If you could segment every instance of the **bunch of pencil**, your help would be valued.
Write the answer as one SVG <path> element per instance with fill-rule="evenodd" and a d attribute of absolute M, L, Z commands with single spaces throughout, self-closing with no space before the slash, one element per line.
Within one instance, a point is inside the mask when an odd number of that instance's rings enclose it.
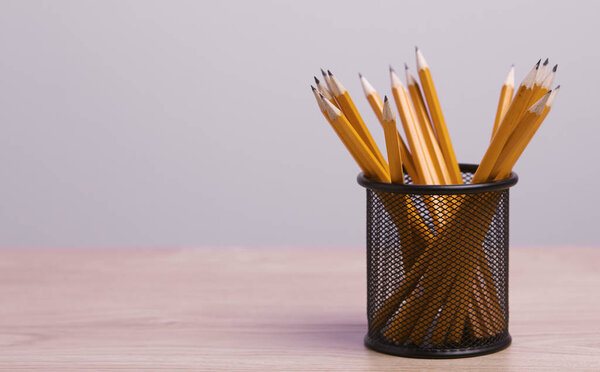
<path fill-rule="evenodd" d="M 450 204 L 435 195 L 422 195 L 433 224 L 429 224 L 408 195 L 377 192 L 379 197 L 397 228 L 402 248 L 402 261 L 405 277 L 379 308 L 370 323 L 370 331 L 378 331 L 398 344 L 409 343 L 419 345 L 426 341 L 439 346 L 447 342 L 458 343 L 465 334 L 478 338 L 491 337 L 504 331 L 508 321 L 498 312 L 500 299 L 485 256 L 483 244 L 500 198 L 499 194 L 487 194 L 477 201 L 457 196 Z M 315 77 L 316 87 L 311 87 L 321 111 L 367 178 L 376 182 L 397 184 L 450 185 L 464 183 L 429 67 L 421 51 L 416 47 L 418 81 L 405 64 L 406 86 L 390 66 L 391 93 L 397 109 L 406 140 L 400 134 L 390 100 L 385 96 L 383 100 L 363 75 L 359 76 L 367 100 L 383 129 L 387 156 L 387 161 L 374 140 L 348 92 L 337 77 L 330 72 L 321 70 L 324 83 Z M 523 79 L 515 93 L 514 66 L 511 67 L 501 90 L 489 145 L 471 181 L 475 183 L 493 182 L 509 177 L 515 164 L 550 111 L 560 87 L 552 88 L 558 66 L 550 67 L 547 58 L 543 63 L 539 60 Z M 460 249 L 475 258 L 468 261 L 453 258 L 462 254 L 448 241 L 461 234 L 465 243 Z M 479 207 L 479 219 L 470 218 L 469 211 Z M 431 282 L 436 280 L 443 277 L 443 283 Z"/>

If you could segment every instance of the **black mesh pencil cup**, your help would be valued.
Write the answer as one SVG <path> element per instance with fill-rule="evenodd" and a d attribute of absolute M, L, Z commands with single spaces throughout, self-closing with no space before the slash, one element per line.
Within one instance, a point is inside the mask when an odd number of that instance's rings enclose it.
<path fill-rule="evenodd" d="M 512 173 L 510 178 L 496 182 L 481 184 L 469 184 L 477 166 L 462 164 L 461 171 L 465 184 L 438 186 L 413 185 L 407 175 L 405 185 L 395 185 L 369 181 L 361 173 L 357 181 L 367 189 L 367 266 L 368 296 L 367 303 L 368 333 L 365 338 L 365 344 L 374 350 L 399 356 L 433 358 L 453 358 L 479 355 L 498 351 L 508 346 L 511 340 L 508 330 L 508 246 L 509 188 L 517 183 L 517 175 Z"/>

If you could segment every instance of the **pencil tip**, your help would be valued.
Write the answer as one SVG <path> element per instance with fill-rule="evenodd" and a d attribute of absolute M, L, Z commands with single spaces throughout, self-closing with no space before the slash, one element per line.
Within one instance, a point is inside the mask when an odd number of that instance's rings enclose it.
<path fill-rule="evenodd" d="M 549 58 L 545 58 L 547 59 L 543 62 L 543 66 L 544 66 L 548 65 L 549 61 Z"/>
<path fill-rule="evenodd" d="M 363 77 L 361 73 L 359 72 L 358 74 L 360 79 L 361 78 Z"/>
<path fill-rule="evenodd" d="M 415 46 L 415 52 L 418 52 L 419 50 L 418 46 Z"/>
<path fill-rule="evenodd" d="M 320 83 L 319 79 L 315 76 L 314 77 L 315 82 L 318 86 L 319 83 L 320 85 Z"/>
<path fill-rule="evenodd" d="M 311 89 L 314 91 L 316 91 L 316 88 L 312 85 L 311 84 Z"/>
<path fill-rule="evenodd" d="M 323 100 L 325 99 L 322 93 L 319 93 L 320 98 Z"/>
<path fill-rule="evenodd" d="M 551 71 L 556 72 L 557 71 L 558 65 L 557 63 L 553 68 L 553 70 Z"/>
<path fill-rule="evenodd" d="M 389 71 L 391 72 L 395 72 L 395 71 L 390 63 L 389 67 Z"/>
<path fill-rule="evenodd" d="M 327 70 L 327 72 L 329 76 L 333 76 L 333 75 L 330 70 Z"/>
<path fill-rule="evenodd" d="M 323 76 L 326 76 L 326 73 L 322 68 L 320 69 Z"/>
<path fill-rule="evenodd" d="M 560 89 L 561 86 L 559 85 L 554 88 L 555 91 L 559 89 Z"/>
<path fill-rule="evenodd" d="M 404 62 L 405 70 L 409 70 L 409 68 L 406 62 L 405 64 Z"/>
<path fill-rule="evenodd" d="M 540 69 L 539 68 L 541 62 L 541 58 L 540 61 L 539 59 L 535 66 L 536 69 Z"/>
<path fill-rule="evenodd" d="M 384 103 L 388 102 L 388 99 L 386 94 L 384 97 Z"/>

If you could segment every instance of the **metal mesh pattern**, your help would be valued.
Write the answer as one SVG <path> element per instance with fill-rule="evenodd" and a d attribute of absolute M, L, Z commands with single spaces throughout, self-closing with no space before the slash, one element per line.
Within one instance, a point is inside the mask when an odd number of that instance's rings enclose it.
<path fill-rule="evenodd" d="M 391 354 L 421 357 L 455 357 L 482 354 L 505 348 L 510 342 L 508 327 L 508 217 L 509 193 L 508 188 L 496 191 L 446 195 L 404 194 L 381 191 L 367 188 L 367 215 L 368 333 L 364 341 L 369 347 Z M 463 172 L 463 178 L 467 184 L 472 176 L 472 172 Z"/>

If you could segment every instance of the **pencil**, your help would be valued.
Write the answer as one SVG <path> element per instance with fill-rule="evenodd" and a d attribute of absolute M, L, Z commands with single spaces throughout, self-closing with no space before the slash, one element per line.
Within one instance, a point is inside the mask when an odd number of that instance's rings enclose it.
<path fill-rule="evenodd" d="M 416 52 L 418 73 L 428 106 L 431 117 L 445 161 L 451 176 L 453 183 L 458 184 L 462 184 L 462 178 L 458 164 L 448 131 L 436 90 L 433 81 L 429 67 L 425 59 L 420 50 L 416 47 Z"/>
<path fill-rule="evenodd" d="M 402 162 L 398 133 L 395 118 L 386 95 L 384 98 L 382 119 L 389 164 L 390 170 L 391 183 L 400 184 L 404 184 L 404 175 L 402 166 Z"/>
<path fill-rule="evenodd" d="M 518 119 L 521 115 L 528 107 L 527 105 L 533 93 L 533 89 L 540 62 L 539 60 L 532 69 L 526 76 L 521 83 L 513 100 L 510 105 L 489 146 L 472 179 L 472 183 L 482 183 L 488 180 L 493 167 L 508 138 L 516 125 Z"/>
<path fill-rule="evenodd" d="M 341 83 L 329 70 L 328 74 L 331 84 L 331 91 L 342 112 L 368 147 L 375 157 L 380 163 L 385 170 L 389 172 L 389 166 L 381 153 L 377 145 L 372 137 L 354 103 L 345 87 Z"/>
<path fill-rule="evenodd" d="M 513 134 L 509 139 L 506 146 L 503 150 L 491 174 L 494 180 L 500 180 L 508 177 L 516 163 L 550 111 L 556 96 L 560 90 L 560 85 L 548 93 L 527 111 L 535 118 L 530 122 L 526 122 L 524 118 L 518 125 Z"/>
<path fill-rule="evenodd" d="M 330 124 L 359 167 L 364 174 L 368 178 L 374 178 L 374 173 L 367 166 L 367 159 L 360 156 L 358 152 L 354 151 L 352 147 L 351 143 L 346 140 L 347 137 L 340 133 L 338 129 L 339 127 L 334 125 L 327 114 L 324 102 L 323 101 L 325 98 L 315 87 L 311 85 L 311 88 L 317 102 L 318 107 L 325 118 Z"/>
<path fill-rule="evenodd" d="M 399 113 L 406 137 L 413 155 L 413 160 L 419 176 L 419 180 L 425 184 L 438 184 L 439 180 L 432 172 L 432 162 L 427 151 L 423 137 L 417 122 L 416 114 L 407 92 L 399 78 L 390 66 L 390 72 L 392 88 L 392 93 Z"/>
<path fill-rule="evenodd" d="M 363 90 L 368 102 L 381 125 L 383 126 L 383 103 L 378 93 L 363 75 L 359 73 L 359 76 Z M 397 135 L 400 146 L 402 162 L 413 183 L 419 183 L 417 171 L 416 171 L 412 157 L 406 145 L 399 132 L 397 132 Z"/>
<path fill-rule="evenodd" d="M 491 138 L 492 140 L 498 128 L 507 111 L 512 99 L 514 91 L 514 64 L 510 69 L 508 74 L 502 87 L 499 100 L 495 119 Z"/>
<path fill-rule="evenodd" d="M 367 178 L 382 182 L 389 182 L 389 176 L 372 154 L 353 128 L 344 117 L 340 110 L 327 100 L 312 86 L 311 87 L 321 111 L 349 152 L 361 169 Z"/>
<path fill-rule="evenodd" d="M 408 67 L 405 63 L 405 71 L 408 90 L 414 106 L 427 149 L 432 159 L 433 165 L 441 184 L 452 184 L 453 181 L 446 164 L 440 147 L 437 139 L 433 131 L 433 129 L 418 82 L 410 72 Z"/>

